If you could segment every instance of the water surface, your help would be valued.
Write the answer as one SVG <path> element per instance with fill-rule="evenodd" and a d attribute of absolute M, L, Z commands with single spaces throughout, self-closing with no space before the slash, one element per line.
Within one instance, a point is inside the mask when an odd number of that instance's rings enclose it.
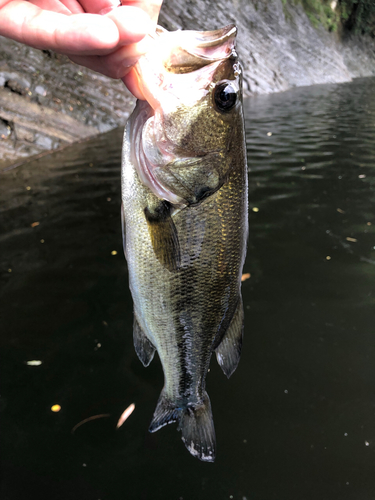
<path fill-rule="evenodd" d="M 120 224 L 120 154 L 122 130 L 117 130 L 0 175 L 0 299 L 2 455 L 2 499 L 33 498 L 62 500 L 173 499 L 297 500 L 336 499 L 366 500 L 375 498 L 375 285 L 375 170 L 375 80 L 366 79 L 347 84 L 300 88 L 282 94 L 252 98 L 245 102 L 250 188 L 250 230 L 249 249 L 244 271 L 252 276 L 242 285 L 246 319 L 243 355 L 237 371 L 228 382 L 213 358 L 207 382 L 217 434 L 217 459 L 214 465 L 200 462 L 189 456 L 173 424 L 152 435 L 146 432 L 164 381 L 158 358 L 146 370 L 137 359 L 132 344 L 132 305 L 122 248 Z M 114 430 L 119 416 L 130 403 L 136 403 L 135 411 L 118 431 Z M 72 431 L 82 420 L 99 415 L 103 417 L 88 421 Z M 43 361 L 38 367 L 26 364 L 30 359 Z M 56 414 L 50 410 L 55 403 L 62 407 Z"/>

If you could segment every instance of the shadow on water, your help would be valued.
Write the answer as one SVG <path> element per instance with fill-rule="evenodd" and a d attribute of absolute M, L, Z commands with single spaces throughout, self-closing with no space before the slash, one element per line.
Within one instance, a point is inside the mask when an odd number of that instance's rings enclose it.
<path fill-rule="evenodd" d="M 207 383 L 213 408 L 218 444 L 216 464 L 203 464 L 187 454 L 174 425 L 150 435 L 147 430 L 164 379 L 157 359 L 145 370 L 137 359 L 132 344 L 132 306 L 120 233 L 120 169 L 121 129 L 1 175 L 0 252 L 2 375 L 1 407 L 2 427 L 2 499 L 11 500 L 23 498 L 86 499 L 233 499 L 238 500 L 367 499 L 375 497 L 375 402 L 374 395 L 375 253 L 374 174 L 375 152 L 375 80 L 368 79 L 342 85 L 329 85 L 297 89 L 283 94 L 257 97 L 245 102 L 250 184 L 250 241 L 245 270 L 252 277 L 242 284 L 246 316 L 244 352 L 238 370 L 228 382 L 213 360 Z M 114 427 L 123 410 L 134 401 L 135 411 L 117 432 Z M 108 415 L 85 423 L 72 432 L 75 425 L 90 416 Z M 52 404 L 60 404 L 61 412 L 51 413 Z M 39 366 L 26 365 L 29 360 L 42 360 Z"/>

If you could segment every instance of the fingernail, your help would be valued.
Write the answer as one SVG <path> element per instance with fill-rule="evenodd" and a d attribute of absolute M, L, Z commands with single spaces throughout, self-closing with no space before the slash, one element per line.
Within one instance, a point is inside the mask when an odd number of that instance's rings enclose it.
<path fill-rule="evenodd" d="M 136 57 L 124 59 L 121 63 L 121 67 L 124 69 L 126 69 L 130 68 L 135 65 L 141 56 L 138 56 Z"/>
<path fill-rule="evenodd" d="M 141 41 L 137 43 L 136 47 L 139 54 L 142 55 L 146 53 L 151 49 L 154 44 L 154 41 L 152 37 L 147 35 L 141 40 Z"/>
<path fill-rule="evenodd" d="M 101 9 L 97 14 L 104 15 L 108 13 L 114 9 L 119 7 L 122 5 L 121 0 L 112 0 L 111 5 L 105 8 Z"/>
<path fill-rule="evenodd" d="M 124 77 L 131 69 L 137 62 L 140 56 L 136 57 L 123 59 L 118 66 L 118 73 L 117 71 L 118 76 L 116 77 L 120 78 Z"/>

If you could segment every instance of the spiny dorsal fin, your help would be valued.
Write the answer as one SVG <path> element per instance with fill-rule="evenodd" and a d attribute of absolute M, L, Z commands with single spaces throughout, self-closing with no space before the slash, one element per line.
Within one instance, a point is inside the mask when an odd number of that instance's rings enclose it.
<path fill-rule="evenodd" d="M 219 345 L 215 350 L 218 363 L 222 369 L 225 375 L 229 378 L 236 369 L 240 359 L 243 335 L 243 326 L 244 314 L 242 300 L 241 296 L 238 305 L 228 329 Z"/>
<path fill-rule="evenodd" d="M 180 249 L 177 231 L 171 216 L 171 205 L 166 201 L 162 201 L 153 209 L 146 207 L 144 211 L 153 248 L 156 256 L 160 263 L 171 272 L 179 269 L 180 265 Z"/>
<path fill-rule="evenodd" d="M 135 349 L 138 357 L 142 363 L 145 367 L 149 365 L 152 360 L 154 356 L 155 348 L 151 342 L 150 342 L 141 328 L 135 316 L 134 315 L 133 330 L 133 337 Z"/>

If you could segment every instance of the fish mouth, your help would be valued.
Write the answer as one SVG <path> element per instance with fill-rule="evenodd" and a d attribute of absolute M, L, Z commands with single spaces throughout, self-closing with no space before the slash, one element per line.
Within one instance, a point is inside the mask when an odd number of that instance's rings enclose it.
<path fill-rule="evenodd" d="M 194 89 L 194 95 L 189 99 L 190 103 L 198 100 L 205 95 L 219 64 L 227 60 L 237 60 L 237 54 L 235 50 L 235 41 L 237 33 L 236 25 L 231 24 L 217 30 L 211 31 L 179 31 L 170 32 L 159 26 L 151 37 L 154 42 L 150 51 L 140 58 L 135 67 L 139 87 L 146 100 L 154 110 L 161 106 L 166 94 L 176 102 L 183 93 L 181 87 L 185 88 L 187 93 L 191 94 L 190 89 Z"/>
<path fill-rule="evenodd" d="M 163 58 L 164 67 L 167 71 L 180 74 L 197 70 L 213 62 L 237 56 L 235 52 L 235 40 L 237 32 L 236 26 L 232 24 L 217 30 L 201 32 L 199 31 L 190 31 L 180 32 L 176 42 L 181 46 L 171 48 Z M 158 27 L 157 33 L 160 28 Z"/>

